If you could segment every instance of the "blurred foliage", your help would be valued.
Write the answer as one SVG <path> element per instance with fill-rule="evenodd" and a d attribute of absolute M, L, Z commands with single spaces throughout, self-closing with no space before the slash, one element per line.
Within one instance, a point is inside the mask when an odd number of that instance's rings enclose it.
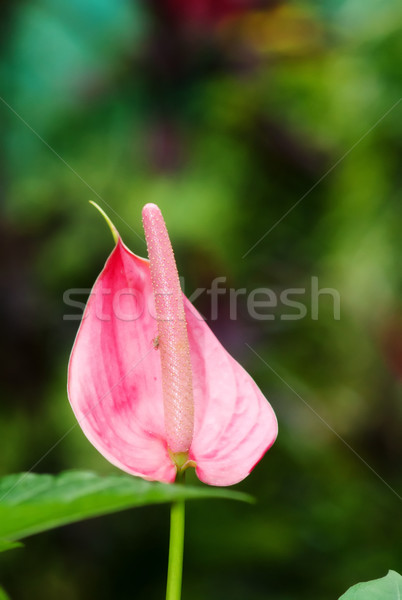
<path fill-rule="evenodd" d="M 9 600 L 9 598 L 5 592 L 1 587 L 0 589 L 0 600 Z"/>
<path fill-rule="evenodd" d="M 228 295 L 219 297 L 219 319 L 210 323 L 223 343 L 250 371 L 277 411 L 280 427 L 279 439 L 252 475 L 238 487 L 260 498 L 257 506 L 191 504 L 188 509 L 184 598 L 297 600 L 338 598 L 353 582 L 379 577 L 402 564 L 400 511 L 401 477 L 402 366 L 401 187 L 402 116 L 400 67 L 402 10 L 399 0 L 288 1 L 244 2 L 188 0 L 185 13 L 179 0 L 113 0 L 7 2 L 1 3 L 1 99 L 1 304 L 3 319 L 0 437 L 2 474 L 29 469 L 54 473 L 66 468 L 92 469 L 104 474 L 117 472 L 91 447 L 77 427 L 58 443 L 75 421 L 65 393 L 66 364 L 79 321 L 62 319 L 73 310 L 62 302 L 65 289 L 91 287 L 113 245 L 109 233 L 87 201 L 94 198 L 107 210 L 133 252 L 146 253 L 139 215 L 143 203 L 156 201 L 164 212 L 188 295 L 222 275 L 231 288 L 305 289 L 306 319 L 284 320 L 280 302 L 269 321 L 250 318 L 245 294 L 238 296 L 238 319 L 230 320 Z M 161 598 L 164 589 L 167 549 L 168 512 L 158 506 L 73 526 L 28 540 L 26 547 L 1 555 L 2 582 L 13 599 Z M 341 296 L 341 319 L 335 321 L 331 297 L 320 295 L 318 320 L 311 319 L 311 277 L 318 277 L 320 288 L 335 288 Z M 194 303 L 207 318 L 211 314 L 210 297 L 203 293 Z M 256 350 L 267 366 L 245 344 Z"/>

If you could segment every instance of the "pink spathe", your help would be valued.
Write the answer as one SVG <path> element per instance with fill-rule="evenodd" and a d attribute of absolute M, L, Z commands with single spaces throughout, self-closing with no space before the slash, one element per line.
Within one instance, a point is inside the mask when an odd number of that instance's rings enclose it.
<path fill-rule="evenodd" d="M 70 402 L 80 425 L 88 439 L 109 461 L 126 472 L 151 480 L 174 482 L 177 471 L 175 453 L 182 453 L 195 468 L 199 479 L 208 484 L 220 486 L 232 485 L 244 479 L 274 442 L 277 435 L 277 420 L 270 405 L 252 379 L 222 346 L 200 315 L 179 289 L 177 273 L 173 253 L 161 213 L 155 205 L 147 205 L 143 212 L 150 262 L 133 254 L 119 238 L 93 288 L 70 358 L 68 378 L 68 390 Z"/>

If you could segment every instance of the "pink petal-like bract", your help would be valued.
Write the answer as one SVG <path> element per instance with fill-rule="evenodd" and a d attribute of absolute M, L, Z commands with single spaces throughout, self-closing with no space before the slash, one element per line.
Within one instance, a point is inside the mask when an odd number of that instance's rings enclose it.
<path fill-rule="evenodd" d="M 225 486 L 237 483 L 246 477 L 277 438 L 277 421 L 272 408 L 250 376 L 226 351 L 197 311 L 181 292 L 172 249 L 162 215 L 156 205 L 147 205 L 142 211 L 150 261 L 138 257 L 125 246 L 115 230 L 117 242 L 91 292 L 70 358 L 68 378 L 68 392 L 71 405 L 81 427 L 88 439 L 110 462 L 127 472 L 151 480 L 173 482 L 179 469 L 194 466 L 199 479 L 210 485 Z"/>

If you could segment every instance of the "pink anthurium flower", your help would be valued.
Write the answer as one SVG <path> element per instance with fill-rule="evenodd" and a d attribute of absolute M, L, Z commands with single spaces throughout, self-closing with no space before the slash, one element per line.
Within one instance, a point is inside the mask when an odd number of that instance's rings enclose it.
<path fill-rule="evenodd" d="M 234 484 L 245 478 L 277 438 L 277 421 L 272 408 L 250 376 L 226 351 L 188 299 L 181 292 L 174 256 L 162 214 L 156 205 L 148 204 L 143 208 L 143 220 L 149 255 L 149 261 L 134 254 L 124 245 L 117 231 L 108 220 L 117 243 L 93 287 L 71 354 L 68 377 L 68 392 L 71 405 L 80 425 L 88 439 L 110 462 L 125 471 L 149 480 L 173 482 L 178 471 L 193 465 L 200 480 L 210 485 L 225 486 Z"/>

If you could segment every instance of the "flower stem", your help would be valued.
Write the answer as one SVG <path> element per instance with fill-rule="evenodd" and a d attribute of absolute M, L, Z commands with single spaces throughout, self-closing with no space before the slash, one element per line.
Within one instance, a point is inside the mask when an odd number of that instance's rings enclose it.
<path fill-rule="evenodd" d="M 183 499 L 172 503 L 171 510 L 170 533 L 168 571 L 166 595 L 166 600 L 181 600 L 181 595 L 182 582 L 183 560 L 184 539 L 185 519 L 185 503 Z M 184 474 L 178 476 L 176 482 L 184 483 Z"/>

